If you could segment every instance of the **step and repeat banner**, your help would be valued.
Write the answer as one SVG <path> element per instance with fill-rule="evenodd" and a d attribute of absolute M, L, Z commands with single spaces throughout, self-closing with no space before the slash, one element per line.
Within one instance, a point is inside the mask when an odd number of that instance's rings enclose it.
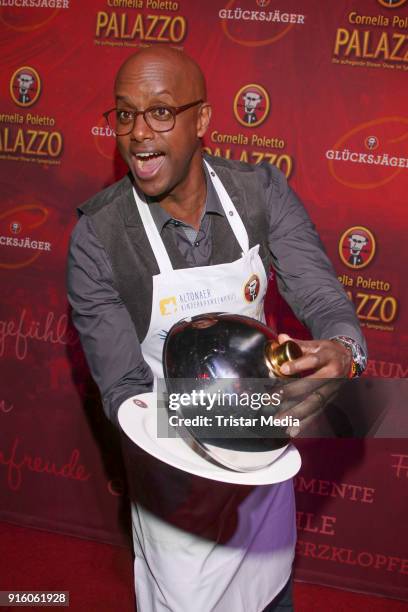
<path fill-rule="evenodd" d="M 72 324 L 65 294 L 65 265 L 68 241 L 80 203 L 127 172 L 115 149 L 115 139 L 101 115 L 113 106 L 113 78 L 125 57 L 147 45 L 168 44 L 186 50 L 200 63 L 206 75 L 214 116 L 203 146 L 211 154 L 256 164 L 263 161 L 279 167 L 302 199 L 317 226 L 340 279 L 354 305 L 366 333 L 370 356 L 366 384 L 372 384 L 371 377 L 391 379 L 390 393 L 380 400 L 398 402 L 398 380 L 407 377 L 408 311 L 406 281 L 407 258 L 405 205 L 408 189 L 408 0 L 339 0 L 328 5 L 320 0 L 86 0 L 0 0 L 1 64 L 0 119 L 1 202 L 0 221 L 0 269 L 2 292 L 0 323 L 0 519 L 119 544 L 129 543 L 127 503 L 118 435 L 104 417 Z M 321 583 L 408 599 L 407 507 L 408 447 L 402 427 L 392 439 L 300 441 L 304 465 L 295 482 L 298 504 L 297 578 Z M 304 335 L 285 305 L 274 300 L 272 314 L 281 330 Z"/>

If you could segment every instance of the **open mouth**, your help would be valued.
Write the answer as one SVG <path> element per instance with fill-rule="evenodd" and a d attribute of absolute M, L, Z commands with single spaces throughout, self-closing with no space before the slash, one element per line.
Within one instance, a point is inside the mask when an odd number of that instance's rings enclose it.
<path fill-rule="evenodd" d="M 157 173 L 161 166 L 164 160 L 165 156 L 164 152 L 145 152 L 133 154 L 134 164 L 134 168 L 136 173 L 139 178 L 144 178 L 144 179 L 153 177 Z"/>

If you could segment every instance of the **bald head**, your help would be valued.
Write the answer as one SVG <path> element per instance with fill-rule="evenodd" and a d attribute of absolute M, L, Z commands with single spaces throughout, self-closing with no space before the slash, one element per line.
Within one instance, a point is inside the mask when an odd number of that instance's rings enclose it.
<path fill-rule="evenodd" d="M 201 140 L 208 127 L 211 115 L 211 108 L 206 99 L 205 79 L 199 66 L 189 57 L 182 52 L 166 46 L 154 46 L 142 50 L 130 56 L 119 69 L 115 83 L 116 117 L 125 129 L 117 132 L 117 142 L 120 152 L 131 170 L 137 186 L 149 197 L 160 197 L 162 202 L 188 199 L 192 193 L 205 194 L 205 178 L 202 161 Z"/>
<path fill-rule="evenodd" d="M 133 74 L 140 74 L 143 78 L 155 80 L 164 73 L 167 79 L 174 89 L 174 93 L 179 97 L 187 100 L 192 99 L 199 99 L 206 100 L 207 93 L 205 79 L 200 67 L 194 60 L 183 52 L 171 47 L 163 46 L 152 46 L 138 51 L 127 58 L 118 71 L 115 82 L 115 93 L 117 94 L 123 82 L 129 82 Z"/>

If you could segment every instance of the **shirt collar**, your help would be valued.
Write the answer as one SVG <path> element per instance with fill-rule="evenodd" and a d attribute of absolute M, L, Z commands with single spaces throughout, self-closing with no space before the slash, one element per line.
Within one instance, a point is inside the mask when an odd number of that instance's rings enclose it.
<path fill-rule="evenodd" d="M 222 216 L 225 216 L 224 210 L 219 199 L 218 195 L 210 178 L 208 172 L 207 168 L 204 164 L 205 178 L 206 178 L 207 192 L 205 206 L 203 216 L 208 213 L 213 214 L 218 214 Z M 158 230 L 161 233 L 164 227 L 172 218 L 160 205 L 152 205 L 150 209 L 152 216 Z"/>

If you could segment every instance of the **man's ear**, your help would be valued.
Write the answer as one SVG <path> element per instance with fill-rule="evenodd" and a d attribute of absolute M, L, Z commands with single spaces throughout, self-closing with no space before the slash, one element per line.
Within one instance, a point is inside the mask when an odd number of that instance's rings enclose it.
<path fill-rule="evenodd" d="M 198 113 L 197 122 L 197 137 L 202 138 L 206 132 L 210 122 L 212 111 L 211 105 L 206 102 L 201 105 Z"/>

